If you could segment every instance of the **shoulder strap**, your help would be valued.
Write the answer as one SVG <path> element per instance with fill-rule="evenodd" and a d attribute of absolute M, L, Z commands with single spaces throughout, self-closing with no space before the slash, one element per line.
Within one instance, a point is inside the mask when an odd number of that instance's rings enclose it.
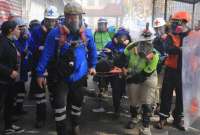
<path fill-rule="evenodd" d="M 67 35 L 69 34 L 69 30 L 66 26 L 62 25 L 59 25 L 60 34 L 59 41 L 59 45 L 62 45 L 60 46 L 64 45 L 67 39 Z"/>
<path fill-rule="evenodd" d="M 61 45 L 65 43 L 67 39 L 67 35 L 71 32 L 70 31 L 65 25 L 59 25 L 60 34 L 59 43 Z M 87 42 L 85 33 L 84 32 L 85 30 L 82 26 L 79 31 L 79 34 L 81 39 L 86 46 L 87 44 Z"/>

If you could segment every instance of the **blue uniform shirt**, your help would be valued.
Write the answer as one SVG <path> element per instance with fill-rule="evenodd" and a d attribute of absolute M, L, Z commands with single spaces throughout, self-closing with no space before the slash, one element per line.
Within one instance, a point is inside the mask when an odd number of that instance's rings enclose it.
<path fill-rule="evenodd" d="M 28 71 L 30 70 L 30 66 L 29 63 L 32 57 L 33 48 L 34 44 L 33 46 L 33 41 L 31 37 L 30 33 L 27 34 L 29 34 L 29 38 L 28 39 L 24 39 L 21 37 L 17 40 L 14 41 L 15 45 L 20 53 L 21 57 L 21 63 L 20 68 L 21 66 L 20 73 L 20 79 L 23 81 L 27 81 L 28 77 Z"/>
<path fill-rule="evenodd" d="M 126 46 L 122 44 L 116 44 L 112 41 L 110 41 L 110 43 L 109 41 L 105 47 L 106 48 L 110 49 L 113 53 L 114 52 L 123 53 Z"/>
<path fill-rule="evenodd" d="M 74 51 L 75 55 L 75 68 L 73 73 L 69 76 L 64 79 L 68 82 L 74 82 L 79 80 L 86 75 L 87 75 L 88 71 L 88 67 L 91 68 L 95 68 L 97 61 L 97 56 L 96 47 L 91 30 L 85 29 L 84 33 L 87 39 L 87 45 L 84 45 L 83 42 L 79 42 L 81 43 L 76 47 Z M 58 39 L 60 35 L 60 31 L 59 27 L 55 28 L 48 34 L 48 35 L 46 39 L 45 46 L 44 51 L 43 49 L 42 55 L 40 59 L 36 70 L 38 76 L 43 76 L 43 72 L 44 73 L 49 61 L 55 56 L 55 49 L 57 48 L 58 44 Z M 67 34 L 67 42 L 61 49 L 61 56 L 68 48 L 69 50 L 69 41 L 74 40 L 72 39 L 77 38 L 73 35 L 69 34 L 68 36 Z"/>

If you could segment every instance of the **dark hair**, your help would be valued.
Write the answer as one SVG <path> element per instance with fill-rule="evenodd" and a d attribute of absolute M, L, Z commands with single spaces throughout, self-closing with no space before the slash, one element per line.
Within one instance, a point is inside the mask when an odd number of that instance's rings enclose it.
<path fill-rule="evenodd" d="M 2 24 L 1 28 L 2 34 L 6 36 L 9 35 L 10 31 L 10 30 L 14 30 L 16 28 L 17 24 L 15 21 L 6 21 Z"/>

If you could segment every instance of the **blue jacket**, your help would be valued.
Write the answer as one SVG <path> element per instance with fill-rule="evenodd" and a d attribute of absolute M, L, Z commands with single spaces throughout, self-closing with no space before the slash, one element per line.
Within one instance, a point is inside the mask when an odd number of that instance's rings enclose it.
<path fill-rule="evenodd" d="M 114 41 L 109 41 L 111 42 L 108 42 L 106 46 L 103 48 L 107 48 L 111 50 L 112 52 L 123 53 L 126 46 L 122 44 L 115 44 Z"/>
<path fill-rule="evenodd" d="M 68 77 L 67 77 L 64 79 L 68 82 L 74 82 L 79 80 L 86 75 L 87 75 L 88 71 L 88 65 L 90 69 L 91 67 L 95 68 L 97 61 L 97 56 L 96 47 L 91 30 L 85 29 L 85 32 L 84 32 L 87 39 L 87 45 L 84 45 L 81 41 L 80 45 L 77 46 L 74 51 L 75 55 L 75 69 L 73 73 Z M 58 46 L 58 39 L 60 35 L 60 31 L 59 27 L 57 27 L 52 30 L 47 37 L 44 50 L 40 59 L 36 71 L 37 69 L 37 75 L 39 76 L 43 76 L 43 72 L 44 73 L 49 61 L 55 56 L 55 50 Z M 67 35 L 67 42 L 61 49 L 61 56 L 68 48 L 69 50 L 69 41 L 70 41 L 74 40 L 75 36 L 71 34 Z"/>
<path fill-rule="evenodd" d="M 20 72 L 20 77 L 21 81 L 27 81 L 28 79 L 28 72 L 30 69 L 30 65 L 29 61 L 30 62 L 32 58 L 33 45 L 33 41 L 29 32 L 29 38 L 27 39 L 22 39 L 21 36 L 18 40 L 14 40 L 16 41 L 14 42 L 16 47 L 20 53 L 21 57 L 21 61 L 20 66 L 21 67 Z"/>
<path fill-rule="evenodd" d="M 39 59 L 41 56 L 41 54 L 43 50 L 40 50 L 40 47 L 44 47 L 46 38 L 48 34 L 48 32 L 46 32 L 42 29 L 41 25 L 39 25 L 35 27 L 34 28 L 31 34 L 31 35 L 33 39 L 33 45 L 34 43 L 33 49 L 33 53 L 32 51 L 33 55 L 31 69 L 32 73 L 32 77 L 33 75 L 35 78 L 36 74 L 36 68 L 38 64 Z"/>
<path fill-rule="evenodd" d="M 34 49 L 38 49 L 40 46 L 44 46 L 45 40 L 48 33 L 44 32 L 42 29 L 41 25 L 39 25 L 35 27 L 34 28 L 31 33 L 32 39 L 33 37 L 34 45 Z"/>

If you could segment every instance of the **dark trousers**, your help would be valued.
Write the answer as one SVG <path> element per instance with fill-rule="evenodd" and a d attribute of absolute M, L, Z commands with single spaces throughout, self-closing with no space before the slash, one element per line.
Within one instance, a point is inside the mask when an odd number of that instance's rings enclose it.
<path fill-rule="evenodd" d="M 160 116 L 161 118 L 165 118 L 169 117 L 170 114 L 169 113 L 171 109 L 172 102 L 173 96 L 173 92 L 175 89 L 176 95 L 176 101 L 175 108 L 173 112 L 173 117 L 176 118 L 174 119 L 183 117 L 183 102 L 182 91 L 182 87 L 181 72 L 174 69 L 169 68 L 167 67 L 165 72 L 162 89 L 161 98 L 160 112 Z"/>
<path fill-rule="evenodd" d="M 31 81 L 31 85 L 30 88 L 34 95 L 36 100 L 36 120 L 39 121 L 45 121 L 46 119 L 46 101 L 47 103 L 46 98 L 46 93 L 45 89 L 40 88 L 37 83 L 36 78 L 37 77 L 32 77 Z"/>
<path fill-rule="evenodd" d="M 79 125 L 80 125 L 80 120 L 82 107 L 82 103 L 84 94 L 84 87 L 83 89 L 84 83 L 82 83 L 82 85 L 78 84 L 67 84 L 67 83 L 63 81 L 60 81 L 54 84 L 56 85 L 54 86 L 51 85 L 51 90 L 53 98 L 53 102 L 54 114 L 56 123 L 56 127 L 58 135 L 66 135 L 66 119 L 67 115 L 65 114 L 68 114 L 70 119 L 70 123 L 72 127 L 73 128 Z M 84 82 L 84 80 L 82 81 Z"/>
<path fill-rule="evenodd" d="M 16 96 L 16 93 L 14 87 L 14 83 L 11 83 L 7 84 L 0 84 L 0 92 L 2 96 L 4 103 L 3 101 L 4 107 L 4 117 L 5 129 L 6 129 L 10 128 L 13 123 L 12 124 L 12 119 L 14 107 L 13 104 L 14 106 L 14 100 Z"/>
<path fill-rule="evenodd" d="M 16 82 L 15 85 L 16 91 L 17 93 L 15 101 L 15 107 L 17 112 L 21 112 L 23 109 L 23 105 L 26 93 L 25 86 L 25 82 L 23 81 L 18 81 L 20 82 Z"/>
<path fill-rule="evenodd" d="M 4 95 L 5 93 L 3 89 L 0 89 L 0 114 L 2 112 L 4 104 L 4 97 L 5 99 Z M 0 85 L 1 85 L 1 84 L 0 83 Z"/>
<path fill-rule="evenodd" d="M 113 76 L 115 77 L 111 77 L 111 83 L 112 91 L 113 105 L 115 110 L 113 111 L 118 112 L 119 112 L 120 104 L 122 96 L 125 92 L 125 88 L 126 84 L 125 78 L 124 78 L 120 76 Z"/>

